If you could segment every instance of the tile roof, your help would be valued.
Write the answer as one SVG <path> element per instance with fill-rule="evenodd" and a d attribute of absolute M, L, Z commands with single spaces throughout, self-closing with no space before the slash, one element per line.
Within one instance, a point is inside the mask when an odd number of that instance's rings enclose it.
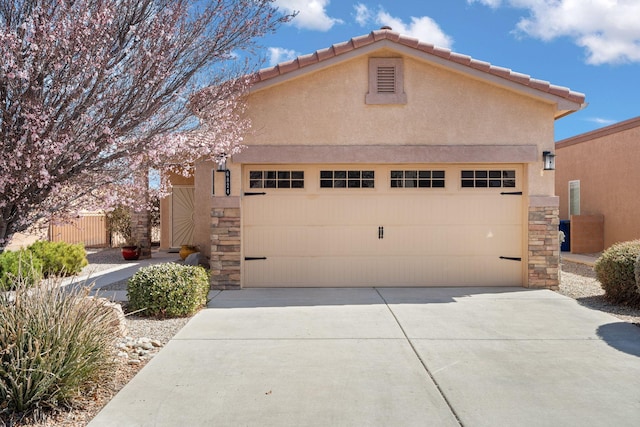
<path fill-rule="evenodd" d="M 368 34 L 352 38 L 349 40 L 315 52 L 271 67 L 259 70 L 254 77 L 254 83 L 262 82 L 324 61 L 384 40 L 388 40 L 446 60 L 458 64 L 543 92 L 547 93 L 581 104 L 585 102 L 585 95 L 561 86 L 553 85 L 548 82 L 532 78 L 528 75 L 515 72 L 506 68 L 495 66 L 489 63 L 475 59 L 469 56 L 453 52 L 448 49 L 422 42 L 417 39 L 385 29 L 372 31 Z"/>

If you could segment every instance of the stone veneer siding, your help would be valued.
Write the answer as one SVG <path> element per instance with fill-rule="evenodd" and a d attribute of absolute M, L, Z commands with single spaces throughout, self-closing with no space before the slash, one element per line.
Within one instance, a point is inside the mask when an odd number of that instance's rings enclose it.
<path fill-rule="evenodd" d="M 140 253 L 140 259 L 146 259 L 151 258 L 151 230 L 150 217 L 148 211 L 143 210 L 141 211 L 135 211 L 131 212 L 131 227 L 132 237 L 139 247 Z"/>
<path fill-rule="evenodd" d="M 212 241 L 210 266 L 211 270 L 211 289 L 239 289 L 241 281 L 241 228 L 240 207 L 215 207 L 212 209 L 211 228 L 211 243 Z"/>
<path fill-rule="evenodd" d="M 559 235 L 559 206 L 530 206 L 528 216 L 528 287 L 533 288 L 545 288 L 557 290 L 559 286 L 559 262 L 560 258 Z"/>

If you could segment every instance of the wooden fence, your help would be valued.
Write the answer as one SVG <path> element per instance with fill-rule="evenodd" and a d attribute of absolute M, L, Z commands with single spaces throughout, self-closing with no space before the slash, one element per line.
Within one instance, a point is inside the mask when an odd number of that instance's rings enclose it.
<path fill-rule="evenodd" d="M 106 219 L 104 213 L 95 213 L 84 213 L 71 224 L 57 225 L 51 224 L 49 228 L 49 240 L 55 242 L 60 241 L 73 244 L 82 243 L 87 247 L 108 247 L 110 244 L 109 233 L 107 232 Z"/>
<path fill-rule="evenodd" d="M 110 236 L 107 230 L 107 224 L 106 217 L 103 213 L 95 212 L 83 213 L 72 224 L 57 225 L 51 224 L 49 227 L 49 240 L 55 242 L 60 241 L 73 244 L 79 243 L 83 243 L 85 247 L 117 247 L 125 244 L 125 239 L 118 234 Z M 160 241 L 160 227 L 152 227 L 151 237 L 152 243 L 156 243 Z"/>

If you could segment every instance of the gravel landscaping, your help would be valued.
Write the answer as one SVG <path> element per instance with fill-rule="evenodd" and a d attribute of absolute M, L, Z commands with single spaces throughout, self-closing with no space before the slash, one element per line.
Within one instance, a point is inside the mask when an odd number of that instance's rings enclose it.
<path fill-rule="evenodd" d="M 85 426 L 116 393 L 188 322 L 190 318 L 164 319 L 146 318 L 129 315 L 125 317 L 128 337 L 120 341 L 114 351 L 119 365 L 110 383 L 97 385 L 93 393 L 84 397 L 73 410 L 65 412 L 40 423 L 11 422 L 15 426 L 27 426 L 76 427 Z M 608 303 L 604 298 L 604 293 L 597 280 L 592 267 L 579 263 L 562 261 L 561 283 L 558 292 L 563 295 L 573 298 L 580 304 L 591 309 L 598 310 L 608 313 L 622 320 L 640 325 L 640 310 Z M 94 273 L 117 266 L 123 263 L 119 250 L 110 249 L 91 253 L 88 256 L 90 263 L 82 273 Z M 109 286 L 111 290 L 126 289 L 126 280 Z M 0 419 L 0 427 L 4 423 Z"/>
<path fill-rule="evenodd" d="M 561 279 L 558 292 L 566 296 L 573 298 L 580 304 L 586 307 L 608 313 L 622 320 L 640 325 L 640 309 L 608 303 L 604 297 L 604 292 L 596 278 L 595 273 L 592 267 L 584 264 L 572 262 L 563 261 L 562 266 Z"/>

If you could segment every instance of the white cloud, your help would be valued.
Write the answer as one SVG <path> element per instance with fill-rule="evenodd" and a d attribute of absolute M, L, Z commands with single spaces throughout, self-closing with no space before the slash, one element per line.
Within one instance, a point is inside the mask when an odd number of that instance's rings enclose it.
<path fill-rule="evenodd" d="M 327 15 L 326 8 L 329 4 L 331 0 L 275 0 L 275 4 L 284 11 L 288 13 L 299 12 L 297 16 L 291 21 L 291 24 L 301 29 L 324 31 L 330 30 L 334 25 L 343 23 L 343 21 L 337 18 L 333 18 Z"/>
<path fill-rule="evenodd" d="M 466 1 L 470 4 L 475 3 L 479 3 L 483 4 L 492 8 L 496 8 L 500 6 L 502 2 L 501 0 L 468 0 Z"/>
<path fill-rule="evenodd" d="M 293 50 L 277 47 L 271 47 L 267 50 L 269 50 L 269 66 L 273 66 L 286 61 L 294 59 L 300 55 L 299 53 Z"/>
<path fill-rule="evenodd" d="M 590 122 L 596 123 L 596 124 L 605 126 L 613 124 L 617 122 L 617 120 L 608 119 L 595 117 L 592 117 L 592 118 L 585 119 Z"/>
<path fill-rule="evenodd" d="M 597 65 L 607 63 L 640 62 L 640 26 L 637 21 L 640 14 L 640 1 L 633 0 L 505 0 L 466 0 L 470 3 L 477 2 L 493 7 L 498 7 L 503 3 L 515 8 L 525 9 L 529 11 L 529 16 L 521 18 L 516 27 L 517 32 L 547 41 L 562 37 L 570 37 L 575 44 L 585 49 L 587 54 L 586 62 Z"/>
<path fill-rule="evenodd" d="M 367 6 L 361 3 L 359 3 L 353 6 L 356 12 L 355 20 L 359 25 L 363 27 L 368 25 L 372 20 L 373 15 Z"/>
<path fill-rule="evenodd" d="M 375 14 L 363 4 L 354 5 L 356 12 L 356 22 L 363 27 L 374 24 L 378 26 L 390 26 L 395 31 L 408 36 L 414 37 L 424 42 L 429 43 L 446 48 L 451 48 L 453 41 L 451 37 L 444 33 L 437 23 L 431 18 L 427 16 L 419 17 L 411 17 L 409 23 L 405 23 L 402 19 L 393 16 L 380 7 Z"/>

